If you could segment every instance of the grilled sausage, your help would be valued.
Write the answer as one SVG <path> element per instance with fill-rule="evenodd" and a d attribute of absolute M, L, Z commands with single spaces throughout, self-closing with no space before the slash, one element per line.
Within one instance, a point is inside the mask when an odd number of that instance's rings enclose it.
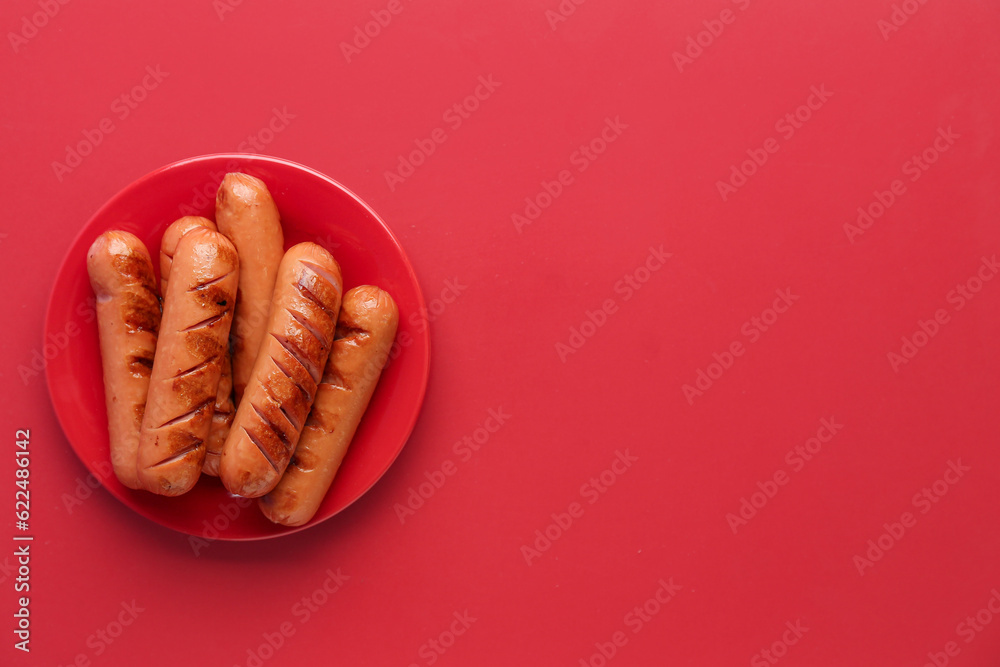
<path fill-rule="evenodd" d="M 265 338 L 222 454 L 220 477 L 230 493 L 246 497 L 258 497 L 270 491 L 277 483 L 290 459 L 312 404 L 317 386 L 332 346 L 342 293 L 342 280 L 339 266 L 328 252 L 314 243 L 301 243 L 288 250 L 280 265 Z"/>
<path fill-rule="evenodd" d="M 222 359 L 222 368 L 209 435 L 206 441 L 206 451 L 202 471 L 208 475 L 217 476 L 222 447 L 227 436 L 235 413 L 235 408 L 232 396 L 232 370 L 231 357 L 227 340 Z M 189 231 L 202 227 L 215 231 L 217 226 L 209 219 L 199 216 L 184 216 L 173 223 L 165 230 L 160 246 L 161 293 L 166 294 L 167 286 L 173 258 L 178 242 Z"/>
<path fill-rule="evenodd" d="M 98 237 L 88 251 L 87 264 L 90 281 L 95 294 L 108 422 L 110 456 L 116 476 L 124 486 L 134 489 L 140 488 L 136 464 L 139 438 L 161 318 L 161 304 L 157 293 L 151 258 L 143 243 L 131 233 L 120 231 L 109 231 Z"/>
<path fill-rule="evenodd" d="M 361 286 L 349 290 L 343 297 L 334 343 L 311 411 L 290 463 L 276 487 L 258 501 L 260 509 L 271 521 L 288 526 L 302 526 L 314 516 L 330 487 L 371 398 L 383 368 L 387 362 L 398 324 L 398 308 L 388 293 L 374 286 Z"/>
<path fill-rule="evenodd" d="M 236 412 L 233 397 L 232 366 L 228 340 L 224 342 L 222 367 L 213 414 L 212 424 L 206 443 L 205 458 L 203 462 L 202 472 L 211 476 L 218 476 L 222 450 L 232 425 Z"/>
<path fill-rule="evenodd" d="M 282 258 L 284 241 L 278 210 L 265 184 L 257 178 L 241 173 L 229 173 L 224 178 L 217 193 L 216 204 L 216 220 L 219 230 L 233 242 L 238 251 L 240 263 L 240 280 L 231 338 L 233 354 L 233 381 L 237 406 L 241 400 L 252 371 L 256 357 L 267 330 L 267 322 L 279 264 Z"/>
<path fill-rule="evenodd" d="M 216 224 L 203 216 L 183 216 L 167 227 L 161 239 L 160 254 L 161 294 L 165 295 L 167 291 L 167 286 L 173 258 L 178 243 L 185 234 L 194 229 L 201 227 L 205 227 L 216 232 Z"/>
<path fill-rule="evenodd" d="M 231 325 L 239 272 L 238 258 L 234 246 L 222 234 L 200 227 L 185 234 L 177 245 L 164 302 L 161 332 L 151 374 L 150 387 L 140 437 L 138 461 L 139 480 L 144 488 L 157 494 L 172 496 L 187 492 L 198 480 L 205 456 L 205 443 L 210 431 L 225 349 Z"/>

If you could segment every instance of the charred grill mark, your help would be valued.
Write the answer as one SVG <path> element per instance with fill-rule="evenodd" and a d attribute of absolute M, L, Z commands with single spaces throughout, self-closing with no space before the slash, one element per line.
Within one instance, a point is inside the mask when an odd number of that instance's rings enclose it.
<path fill-rule="evenodd" d="M 142 254 L 136 251 L 132 250 L 127 253 L 115 254 L 112 259 L 112 267 L 120 274 L 134 279 L 138 282 L 145 284 L 153 284 L 153 273 L 150 261 Z"/>
<path fill-rule="evenodd" d="M 161 317 L 158 299 L 147 299 L 134 292 L 127 290 L 121 294 L 121 302 L 120 315 L 130 334 L 146 331 L 154 334 L 158 333 Z"/>
<path fill-rule="evenodd" d="M 160 307 L 160 295 L 155 286 L 141 283 L 133 283 L 128 285 L 122 286 L 124 290 L 132 293 L 132 298 L 138 303 L 144 300 L 152 306 Z"/>
<path fill-rule="evenodd" d="M 324 434 L 330 434 L 335 431 L 338 420 L 337 413 L 324 410 L 315 410 L 310 413 L 308 426 L 317 430 Z"/>
<path fill-rule="evenodd" d="M 216 255 L 218 259 L 224 263 L 234 267 L 238 267 L 238 252 L 230 245 L 223 243 L 219 243 L 216 249 Z M 222 232 L 216 232 L 220 234 Z"/>
<path fill-rule="evenodd" d="M 210 284 L 204 287 L 188 290 L 198 304 L 203 308 L 209 309 L 213 312 L 218 312 L 218 307 L 224 307 L 228 310 L 232 308 L 230 302 L 232 299 L 231 291 L 226 289 L 218 284 Z"/>
<path fill-rule="evenodd" d="M 207 408 L 213 407 L 214 403 L 214 398 L 197 405 L 192 409 L 181 415 L 171 419 L 156 428 L 162 428 L 173 425 L 192 417 L 203 411 Z"/>
<path fill-rule="evenodd" d="M 251 403 L 251 406 L 260 418 L 266 425 L 279 439 L 286 449 L 290 449 L 291 445 L 290 440 L 284 430 L 273 420 L 269 414 L 255 404 Z"/>
<path fill-rule="evenodd" d="M 231 275 L 234 271 L 230 271 L 220 276 L 199 284 L 189 289 L 188 292 L 194 292 L 205 289 L 223 280 Z"/>
<path fill-rule="evenodd" d="M 319 374 L 318 370 L 309 360 L 305 354 L 295 343 L 295 342 L 284 336 L 280 336 L 272 333 L 272 335 L 278 342 L 307 372 L 314 381 L 319 381 Z M 290 379 L 293 376 L 289 375 Z"/>
<path fill-rule="evenodd" d="M 274 381 L 265 383 L 264 388 L 267 395 L 297 432 L 301 431 L 302 424 L 310 408 L 314 394 L 301 385 L 288 371 L 286 367 L 278 360 L 272 356 L 272 360 L 283 375 L 287 383 Z M 279 391 L 281 395 L 275 395 Z"/>
<path fill-rule="evenodd" d="M 318 457 L 313 451 L 298 447 L 295 452 L 292 459 L 296 468 L 304 472 L 308 472 L 316 468 L 320 462 Z"/>
<path fill-rule="evenodd" d="M 194 443 L 183 449 L 177 453 L 170 456 L 159 462 L 148 467 L 148 469 L 156 468 L 179 460 L 185 457 L 189 454 L 198 450 L 202 445 L 202 440 L 195 438 Z"/>
<path fill-rule="evenodd" d="M 288 369 L 282 364 L 280 360 L 272 356 L 271 359 L 272 361 L 284 375 L 294 382 L 294 379 Z"/>
<path fill-rule="evenodd" d="M 188 332 L 199 329 L 210 327 L 228 315 L 228 311 L 223 312 L 223 313 L 210 317 L 182 330 L 182 332 Z"/>
<path fill-rule="evenodd" d="M 175 398 L 183 404 L 188 405 L 194 405 L 212 399 L 213 405 L 217 397 L 216 393 L 210 393 L 208 389 L 213 374 L 217 374 L 219 369 L 218 357 L 214 357 L 200 364 L 170 380 L 172 392 Z"/>
<path fill-rule="evenodd" d="M 312 399 L 312 394 L 308 391 L 299 383 L 295 379 L 284 365 L 277 359 L 272 356 L 271 358 L 277 367 L 294 385 L 300 393 L 302 398 L 305 403 L 311 403 Z M 265 388 L 269 395 L 271 395 L 271 389 L 269 384 Z M 280 404 L 282 401 L 276 401 Z M 291 420 L 294 424 L 294 420 Z"/>
<path fill-rule="evenodd" d="M 334 288 L 338 285 L 340 281 L 326 269 L 312 262 L 305 260 L 301 260 L 301 264 L 325 280 Z"/>
<path fill-rule="evenodd" d="M 283 405 L 279 405 L 279 409 L 284 416 L 286 418 L 296 431 L 300 431 L 302 425 L 291 415 L 288 412 Z"/>
<path fill-rule="evenodd" d="M 344 377 L 336 367 L 333 361 L 333 356 L 331 353 L 331 357 L 326 366 L 320 384 L 327 385 L 338 388 L 350 389 Z"/>
<path fill-rule="evenodd" d="M 342 324 L 338 324 L 335 334 L 335 340 L 341 340 L 351 338 L 355 338 L 359 340 L 364 340 L 371 336 L 370 332 L 362 328 L 349 326 Z"/>
<path fill-rule="evenodd" d="M 184 337 L 187 350 L 191 355 L 197 358 L 210 358 L 217 357 L 223 353 L 223 344 L 216 335 L 210 332 L 203 332 L 197 329 L 190 332 Z"/>
<path fill-rule="evenodd" d="M 213 356 L 194 366 L 186 370 L 182 371 L 175 375 L 173 379 L 175 379 L 183 377 L 193 373 L 203 368 L 217 360 L 220 357 L 216 356 Z"/>
<path fill-rule="evenodd" d="M 124 309 L 123 318 L 129 333 L 148 332 L 154 334 L 158 334 L 158 321 L 147 313 L 140 311 Z"/>
<path fill-rule="evenodd" d="M 303 275 L 299 279 L 296 286 L 300 293 L 305 297 L 316 304 L 319 308 L 331 321 L 335 322 L 336 318 L 334 314 L 321 297 L 316 294 L 308 285 L 307 276 Z M 313 277 L 318 278 L 318 276 Z"/>
<path fill-rule="evenodd" d="M 244 425 L 243 429 L 247 436 L 257 447 L 261 453 L 271 466 L 276 473 L 278 472 L 278 467 L 258 438 L 254 436 Z"/>
<path fill-rule="evenodd" d="M 299 420 L 292 418 L 285 406 L 290 402 L 294 413 L 295 411 L 304 412 L 311 401 L 311 397 L 307 391 L 286 374 L 286 379 L 290 382 L 298 393 L 290 396 L 286 394 L 284 398 L 275 395 L 275 383 L 266 383 L 265 388 L 265 392 L 274 404 L 278 405 L 280 410 L 287 420 L 296 430 L 300 430 Z"/>
<path fill-rule="evenodd" d="M 311 324 L 308 321 L 305 316 L 287 307 L 286 310 L 293 319 L 302 326 L 304 330 L 309 332 L 316 340 L 319 345 L 325 349 L 328 345 L 324 342 L 326 337 Z"/>
<path fill-rule="evenodd" d="M 129 370 L 133 375 L 137 376 L 150 377 L 153 364 L 153 360 L 152 356 L 148 356 L 132 355 L 128 361 L 128 366 Z"/>
<path fill-rule="evenodd" d="M 136 283 L 135 287 L 145 290 L 148 294 L 149 298 L 155 303 L 159 304 L 160 300 L 160 295 L 157 291 L 155 285 L 151 283 L 139 282 L 141 283 Z"/>

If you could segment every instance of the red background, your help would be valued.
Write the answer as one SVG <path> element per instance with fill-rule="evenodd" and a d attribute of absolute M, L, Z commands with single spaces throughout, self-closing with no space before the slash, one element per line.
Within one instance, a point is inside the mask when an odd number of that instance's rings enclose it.
<path fill-rule="evenodd" d="M 775 643 L 786 665 L 923 665 L 955 641 L 951 665 L 1000 664 L 1000 618 L 971 633 L 965 619 L 985 608 L 1000 580 L 996 518 L 1000 281 L 989 281 L 960 310 L 947 296 L 1000 249 L 996 124 L 1000 7 L 988 0 L 909 2 L 906 24 L 884 36 L 878 22 L 891 20 L 894 2 L 588 1 L 552 28 L 556 0 L 518 3 L 408 2 L 349 63 L 340 48 L 388 2 L 245 1 L 225 13 L 208 0 L 163 4 L 76 1 L 63 6 L 26 40 L 2 47 L 5 218 L 0 229 L 3 403 L 2 496 L 13 506 L 14 430 L 31 428 L 34 551 L 31 574 L 32 653 L 13 650 L 13 545 L 2 556 L 3 664 L 196 665 L 253 665 L 266 633 L 295 629 L 261 664 L 444 665 L 601 665 L 595 653 L 621 630 L 626 640 L 608 664 L 771 665 L 759 652 Z M 433 319 L 431 384 L 411 441 L 385 477 L 361 501 L 317 528 L 269 542 L 213 544 L 196 555 L 187 538 L 135 515 L 102 490 L 66 508 L 87 473 L 58 429 L 42 376 L 24 372 L 43 348 L 42 317 L 55 271 L 77 229 L 118 189 L 163 164 L 194 155 L 235 150 L 269 124 L 275 107 L 295 116 L 258 151 L 308 164 L 347 185 L 382 215 L 406 248 L 430 304 L 452 279 L 466 288 Z M 724 202 L 716 183 L 773 136 L 779 149 Z M 448 138 L 402 183 L 390 190 L 384 174 L 439 127 Z M 403 524 L 393 509 L 447 460 L 458 470 Z M 867 231 L 850 239 L 844 228 L 897 178 L 907 189 Z M 744 351 L 704 394 L 688 401 L 681 390 L 736 340 Z M 574 178 L 536 220 L 518 230 L 511 218 L 566 168 Z M 735 535 L 726 518 L 779 470 L 788 480 Z M 855 559 L 906 511 L 916 520 L 880 559 L 860 573 Z M 672 57 L 726 8 L 734 19 L 681 72 Z M 660 245 L 673 256 L 629 299 L 614 286 Z M 584 512 L 528 565 L 522 549 L 575 501 Z M 564 363 L 556 349 L 608 298 L 616 311 Z M 468 461 L 452 448 L 500 407 L 511 417 Z M 799 298 L 755 343 L 742 329 L 786 288 Z M 905 163 L 931 145 L 940 127 L 959 137 L 916 182 L 903 171 Z M 894 369 L 888 360 L 940 307 L 949 318 L 912 358 Z M 823 417 L 844 427 L 799 471 L 785 457 L 815 434 Z M 115 126 L 70 174 L 52 168 L 105 117 Z M 582 173 L 572 154 L 599 135 L 607 117 L 628 126 Z M 788 140 L 774 124 L 808 100 L 812 85 L 833 93 Z M 481 75 L 501 84 L 458 128 L 442 115 L 475 91 Z M 626 615 L 671 580 L 681 590 L 636 632 Z M 148 65 L 169 74 L 124 119 L 113 101 L 142 83 Z M 10 0 L 0 11 L 0 29 L 16 35 L 40 8 L 36 0 Z M 338 569 L 350 578 L 307 618 L 294 606 Z M 601 495 L 580 488 L 626 450 L 637 460 Z M 922 505 L 913 497 L 942 478 L 951 460 L 969 468 L 937 503 Z M 441 655 L 428 645 L 465 611 L 477 620 Z M 109 643 L 97 638 L 133 599 L 142 612 Z M 792 646 L 781 644 L 786 622 L 809 628 Z M 3 524 L 14 534 L 12 506 Z"/>

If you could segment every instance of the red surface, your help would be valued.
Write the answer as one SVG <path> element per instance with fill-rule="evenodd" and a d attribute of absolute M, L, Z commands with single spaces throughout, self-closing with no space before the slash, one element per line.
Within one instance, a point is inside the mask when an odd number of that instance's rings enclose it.
<path fill-rule="evenodd" d="M 267 635 L 281 647 L 263 650 L 263 665 L 600 665 L 599 647 L 620 640 L 608 665 L 755 665 L 775 646 L 782 665 L 1000 665 L 1000 622 L 987 607 L 1000 584 L 996 434 L 1000 281 L 990 280 L 970 299 L 954 296 L 1000 248 L 996 128 L 1000 9 L 992 0 L 931 1 L 584 3 L 553 29 L 545 13 L 560 3 L 408 3 L 349 63 L 340 46 L 390 3 L 243 2 L 219 18 L 217 3 L 201 0 L 164 4 L 71 2 L 2 58 L 5 213 L 0 248 L 5 440 L 0 475 L 12 506 L 16 428 L 31 428 L 31 656 L 16 652 L 8 629 L 0 663 L 23 664 L 168 665 L 254 665 Z M 383 216 L 409 254 L 434 317 L 428 397 L 411 439 L 389 472 L 357 503 L 313 530 L 259 543 L 213 543 L 197 555 L 185 537 L 146 520 L 100 489 L 67 511 L 66 499 L 87 494 L 86 473 L 58 427 L 41 375 L 20 377 L 43 352 L 43 309 L 60 260 L 83 224 L 115 191 L 160 165 L 203 153 L 252 149 L 306 164 L 345 184 Z M 691 405 L 681 390 L 736 342 L 744 353 Z M 853 244 L 844 227 L 899 179 L 894 202 Z M 680 72 L 673 56 L 726 10 L 731 23 Z M 100 144 L 61 180 L 51 166 L 106 118 Z M 402 524 L 394 507 L 443 467 L 454 473 Z M 940 309 L 945 324 L 895 371 L 888 359 Z M 578 516 L 530 566 L 521 551 L 562 512 Z M 412 174 L 390 188 L 384 173 L 433 136 L 442 141 Z M 749 152 L 768 160 L 723 202 L 717 185 Z M 562 193 L 529 225 L 511 219 L 564 170 Z M 777 493 L 735 535 L 726 518 L 761 486 Z M 823 418 L 844 425 L 801 470 L 794 452 L 816 434 Z M 907 163 L 950 129 L 957 137 L 917 181 Z M 576 152 L 606 128 L 606 118 L 627 125 L 592 163 Z M 621 284 L 660 246 L 671 255 L 638 291 Z M 856 563 L 887 525 L 902 536 L 861 575 Z M 778 121 L 810 100 L 814 86 L 831 94 L 793 133 Z M 40 5 L 12 0 L 0 10 L 3 31 L 17 31 Z M 754 340 L 753 331 L 780 289 L 799 298 Z M 603 494 L 588 485 L 626 451 L 636 459 Z M 466 444 L 492 411 L 510 415 L 475 453 Z M 16 575 L 3 569 L 0 605 L 11 629 Z M 593 334 L 562 362 L 556 344 L 570 344 L 574 326 Z M 134 109 L 117 100 L 146 78 L 151 89 Z M 466 119 L 449 110 L 478 89 L 483 99 Z M 882 32 L 896 5 L 915 10 L 896 31 Z M 608 300 L 612 312 L 600 328 L 581 325 Z M 933 503 L 918 496 L 947 475 L 946 494 Z M 451 628 L 463 630 L 441 655 L 430 644 Z M 639 624 L 634 607 L 660 610 Z M 15 564 L 12 540 L 0 564 Z M 3 523 L 13 536 L 13 506 Z"/>
<path fill-rule="evenodd" d="M 111 472 L 105 399 L 101 390 L 102 369 L 93 294 L 86 268 L 86 256 L 95 238 L 108 229 L 124 229 L 137 234 L 156 259 L 165 227 L 182 214 L 198 214 L 214 220 L 216 192 L 226 171 L 244 172 L 265 181 L 281 213 L 285 248 L 304 241 L 315 242 L 335 253 L 344 278 L 344 291 L 361 284 L 376 284 L 392 294 L 401 315 L 391 362 L 383 373 L 347 456 L 337 474 L 337 480 L 308 526 L 316 525 L 355 501 L 381 477 L 401 451 L 418 417 L 425 392 L 429 368 L 429 315 L 405 252 L 381 220 L 353 194 L 321 174 L 291 162 L 268 157 L 218 153 L 171 164 L 146 175 L 117 194 L 89 220 L 75 240 L 59 270 L 47 310 L 44 336 L 54 347 L 45 369 L 52 402 L 66 438 L 93 476 L 123 503 L 157 522 L 193 536 L 210 539 L 259 539 L 300 531 L 272 523 L 256 510 L 256 501 L 235 500 L 218 478 L 204 475 L 193 490 L 176 499 L 128 489 Z M 60 348 L 68 348 L 72 336 L 74 354 L 57 354 Z"/>

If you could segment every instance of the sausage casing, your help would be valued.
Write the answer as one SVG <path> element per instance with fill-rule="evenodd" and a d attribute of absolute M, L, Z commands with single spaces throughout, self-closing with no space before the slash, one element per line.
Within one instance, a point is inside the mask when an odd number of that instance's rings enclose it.
<path fill-rule="evenodd" d="M 309 412 L 333 342 L 342 293 L 342 280 L 339 266 L 328 252 L 314 243 L 301 243 L 288 250 L 280 264 L 266 335 L 222 453 L 220 477 L 230 493 L 246 497 L 258 497 L 270 491 L 277 483 L 287 466 Z"/>
<path fill-rule="evenodd" d="M 240 258 L 240 282 L 231 335 L 233 356 L 232 361 L 234 390 L 237 406 L 241 400 L 252 371 L 261 342 L 265 337 L 277 271 L 283 255 L 283 235 L 278 210 L 265 184 L 257 178 L 241 173 L 228 173 L 223 179 L 216 196 L 216 222 L 220 231 L 234 243 Z"/>
<path fill-rule="evenodd" d="M 136 465 L 140 431 L 161 320 L 161 306 L 149 253 L 142 242 L 131 233 L 120 231 L 109 231 L 98 237 L 88 251 L 87 264 L 90 281 L 96 296 L 96 305 L 108 421 L 110 456 L 115 474 L 122 484 L 133 489 L 140 488 Z"/>
<path fill-rule="evenodd" d="M 178 244 L 181 238 L 191 230 L 201 227 L 216 231 L 216 224 L 207 218 L 200 216 L 183 216 L 167 227 L 161 239 L 159 259 L 160 257 L 161 294 L 165 296 L 173 259 Z"/>
<path fill-rule="evenodd" d="M 177 245 L 164 302 L 164 311 L 139 443 L 138 472 L 142 487 L 157 494 L 173 496 L 187 492 L 198 480 L 205 456 L 205 443 L 210 431 L 224 354 L 231 325 L 239 271 L 238 257 L 232 243 L 220 233 L 199 227 L 182 236 Z"/>
<path fill-rule="evenodd" d="M 374 286 L 360 286 L 347 291 L 343 297 L 334 343 L 310 413 L 292 458 L 277 486 L 258 501 L 260 509 L 273 522 L 289 526 L 302 526 L 314 516 L 331 485 L 370 401 L 383 368 L 388 360 L 398 324 L 398 308 L 388 293 Z"/>
<path fill-rule="evenodd" d="M 227 436 L 235 413 L 235 407 L 232 394 L 232 368 L 231 357 L 227 341 L 222 360 L 222 368 L 209 435 L 206 441 L 206 449 L 202 472 L 217 477 L 222 447 Z M 203 227 L 216 231 L 216 224 L 205 217 L 197 216 L 183 216 L 167 227 L 163 235 L 160 248 L 161 293 L 166 294 L 174 254 L 181 238 L 191 230 Z"/>

